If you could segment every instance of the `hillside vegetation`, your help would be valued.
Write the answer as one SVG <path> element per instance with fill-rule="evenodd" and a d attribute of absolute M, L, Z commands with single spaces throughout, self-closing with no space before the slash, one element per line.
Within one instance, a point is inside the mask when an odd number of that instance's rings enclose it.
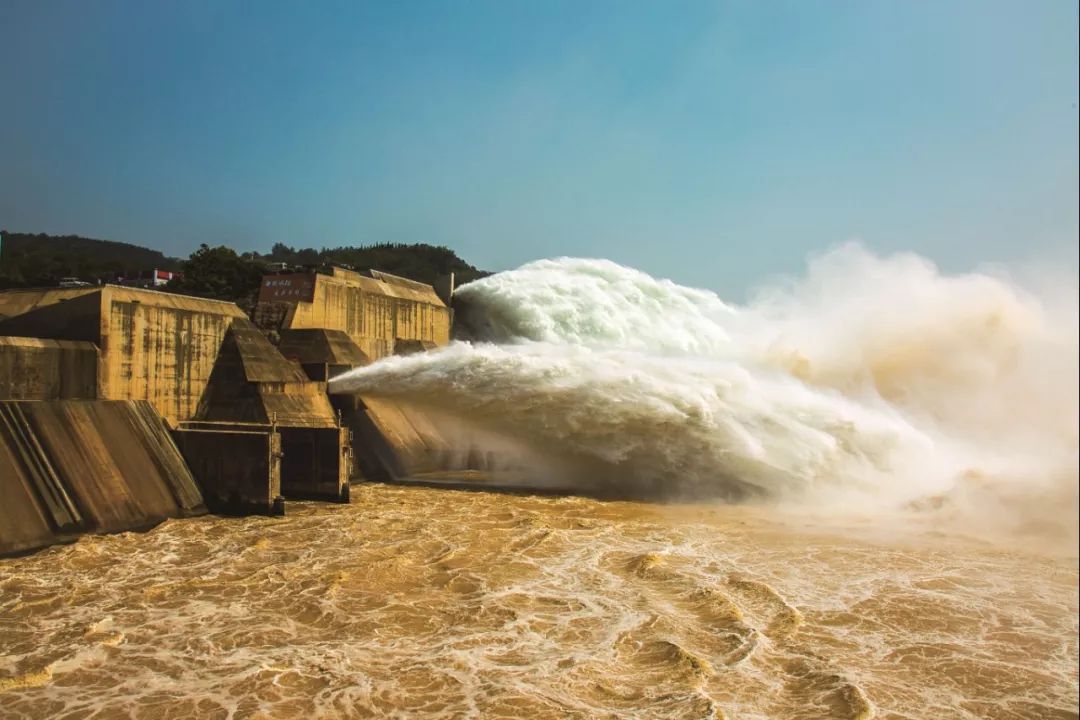
<path fill-rule="evenodd" d="M 489 274 L 464 261 L 448 248 L 421 243 L 417 244 L 385 243 L 354 247 L 325 248 L 321 250 L 307 249 L 297 250 L 280 243 L 274 245 L 269 255 L 259 257 L 269 262 L 282 262 L 295 266 L 330 265 L 342 265 L 358 270 L 375 269 L 433 285 L 437 278 L 453 272 L 459 285 Z"/>
<path fill-rule="evenodd" d="M 185 276 L 170 283 L 165 289 L 175 292 L 235 301 L 247 306 L 253 302 L 262 278 L 272 263 L 284 263 L 294 271 L 326 269 L 330 265 L 342 265 L 358 270 L 375 269 L 431 284 L 439 277 L 453 272 L 459 285 L 489 274 L 464 261 L 448 248 L 426 244 L 376 244 L 364 246 L 315 249 L 290 247 L 279 243 L 266 255 L 253 252 L 239 253 L 226 245 L 212 246 L 203 243 L 186 261 L 165 256 L 162 252 L 131 244 L 73 236 L 48 236 L 0 231 L 0 287 L 53 286 L 63 277 L 76 277 L 87 282 L 110 282 L 118 274 L 127 275 L 150 269 L 181 270 Z"/>
<path fill-rule="evenodd" d="M 100 279 L 110 280 L 118 273 L 128 273 L 144 269 L 180 270 L 183 260 L 165 256 L 162 252 L 126 243 L 75 236 L 55 236 L 0 231 L 0 287 L 54 285 L 61 277 L 77 277 L 90 282 Z"/>

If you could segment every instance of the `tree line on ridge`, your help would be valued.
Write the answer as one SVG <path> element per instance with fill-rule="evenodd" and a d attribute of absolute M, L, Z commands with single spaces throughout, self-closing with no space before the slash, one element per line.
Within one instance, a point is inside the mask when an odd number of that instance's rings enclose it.
<path fill-rule="evenodd" d="M 228 246 L 203 244 L 185 260 L 165 256 L 162 252 L 126 243 L 73 236 L 53 236 L 42 234 L 13 233 L 0 230 L 0 288 L 54 286 L 63 278 L 75 278 L 93 284 L 104 283 L 152 270 L 178 271 L 183 274 L 159 289 L 199 296 L 234 301 L 246 306 L 253 303 L 264 273 L 278 271 L 319 271 L 336 264 L 358 270 L 376 269 L 432 285 L 438 277 L 454 272 L 458 285 L 489 274 L 464 261 L 450 248 L 425 244 L 384 243 L 330 248 L 295 248 L 278 242 L 268 254 L 237 252 Z"/>

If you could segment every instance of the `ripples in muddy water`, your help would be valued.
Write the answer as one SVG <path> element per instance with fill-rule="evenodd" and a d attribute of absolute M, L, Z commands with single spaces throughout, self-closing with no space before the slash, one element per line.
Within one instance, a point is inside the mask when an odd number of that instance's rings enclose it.
<path fill-rule="evenodd" d="M 94 537 L 0 564 L 0 715 L 6 718 L 621 717 L 650 718 L 1077 718 L 1077 560 L 1039 557 L 943 534 L 883 537 L 866 531 L 836 532 L 758 507 L 677 506 L 369 485 L 355 488 L 351 506 L 294 503 L 289 517 L 171 521 L 148 533 Z"/>

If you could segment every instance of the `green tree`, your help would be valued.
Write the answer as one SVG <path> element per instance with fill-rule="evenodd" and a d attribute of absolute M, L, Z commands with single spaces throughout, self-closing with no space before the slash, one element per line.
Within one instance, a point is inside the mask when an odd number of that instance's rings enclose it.
<path fill-rule="evenodd" d="M 293 248 L 282 243 L 278 242 L 273 245 L 268 259 L 273 262 L 282 262 L 292 264 L 296 263 L 296 250 Z"/>
<path fill-rule="evenodd" d="M 211 247 L 204 243 L 184 262 L 183 277 L 170 282 L 167 289 L 171 291 L 211 298 L 230 300 L 244 304 L 253 303 L 261 283 L 262 271 L 258 264 L 240 256 L 231 248 L 224 246 Z"/>
<path fill-rule="evenodd" d="M 136 273 L 155 269 L 174 270 L 180 268 L 181 260 L 167 257 L 159 251 L 125 243 L 74 236 L 51 236 L 43 234 L 15 233 L 2 229 L 0 236 L 0 281 L 10 285 L 54 285 L 61 277 L 76 277 L 85 281 L 111 281 L 118 276 L 132 276 Z"/>
<path fill-rule="evenodd" d="M 322 262 L 320 252 L 312 248 L 306 248 L 297 251 L 293 263 L 300 266 L 317 266 Z"/>

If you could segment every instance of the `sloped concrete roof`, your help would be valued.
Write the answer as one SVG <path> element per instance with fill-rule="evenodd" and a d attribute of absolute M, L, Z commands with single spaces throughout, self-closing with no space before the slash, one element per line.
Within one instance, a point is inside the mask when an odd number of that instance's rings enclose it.
<path fill-rule="evenodd" d="M 102 291 L 100 287 L 87 286 L 76 288 L 44 288 L 12 289 L 0 291 L 0 319 L 15 317 L 44 306 L 52 305 L 62 301 Z"/>
<path fill-rule="evenodd" d="M 396 338 L 394 344 L 394 355 L 408 355 L 434 349 L 438 347 L 438 345 L 430 341 L 416 339 L 400 338 Z"/>
<path fill-rule="evenodd" d="M 72 288 L 42 288 L 16 289 L 0 291 L 0 319 L 15 317 L 39 308 L 91 294 L 97 294 L 105 301 L 130 302 L 140 302 L 148 305 L 243 318 L 245 313 L 234 303 L 220 300 L 201 298 L 160 291 L 114 285 Z"/>
<path fill-rule="evenodd" d="M 168 292 L 114 285 L 106 285 L 107 299 L 119 302 L 138 302 L 153 306 L 204 313 L 230 316 L 239 318 L 246 317 L 245 313 L 233 302 L 182 295 Z"/>
<path fill-rule="evenodd" d="M 45 339 L 33 337 L 22 337 L 0 336 L 0 346 L 6 346 L 45 350 L 54 349 L 80 350 L 96 354 L 97 350 L 96 346 L 92 343 L 81 341 Z"/>
<path fill-rule="evenodd" d="M 282 425 L 309 427 L 335 427 L 337 418 L 321 385 L 310 381 L 298 364 L 285 358 L 246 317 L 233 320 L 224 340 L 195 416 L 197 420 L 265 423 L 276 421 Z"/>
<path fill-rule="evenodd" d="M 44 338 L 101 343 L 102 294 L 100 288 L 88 290 L 81 289 L 50 291 L 19 291 L 9 297 L 0 292 L 0 309 L 8 302 L 7 309 L 17 311 L 12 315 L 0 320 L 0 335 Z"/>
<path fill-rule="evenodd" d="M 308 383 L 308 378 L 298 366 L 285 358 L 278 349 L 273 346 L 262 332 L 245 316 L 232 321 L 226 340 L 231 336 L 243 367 L 245 379 L 249 382 Z"/>
<path fill-rule="evenodd" d="M 447 306 L 435 292 L 433 286 L 376 270 L 369 270 L 367 275 L 334 267 L 333 275 L 317 275 L 317 282 L 340 282 L 360 288 L 367 292 L 443 307 Z"/>
<path fill-rule="evenodd" d="M 296 360 L 301 363 L 323 363 L 334 365 L 362 366 L 370 364 L 371 360 L 344 331 L 331 329 L 285 329 L 280 332 L 281 341 L 278 348 L 286 358 Z"/>

